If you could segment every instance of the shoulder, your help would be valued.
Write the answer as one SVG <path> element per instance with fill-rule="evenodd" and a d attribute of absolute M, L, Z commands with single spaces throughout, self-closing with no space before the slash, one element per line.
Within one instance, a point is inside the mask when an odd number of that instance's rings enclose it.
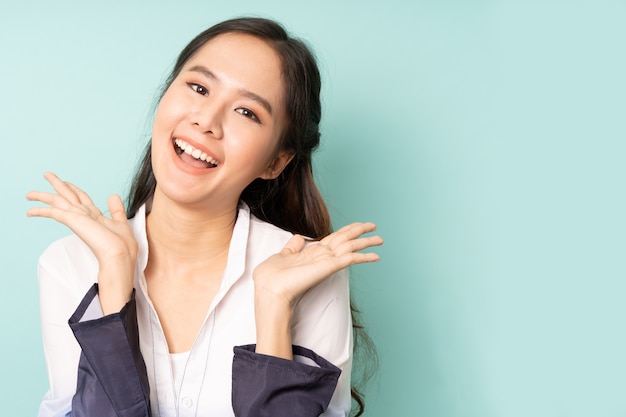
<path fill-rule="evenodd" d="M 250 218 L 249 241 L 255 245 L 253 246 L 263 246 L 278 247 L 281 249 L 293 235 L 291 232 L 282 229 L 272 224 L 259 219 L 250 213 Z"/>
<path fill-rule="evenodd" d="M 70 235 L 53 242 L 42 254 L 39 259 L 38 272 L 40 287 L 42 290 L 48 288 L 65 288 L 76 295 L 82 294 L 88 288 L 97 280 L 98 262 L 88 247 L 77 235 Z"/>
<path fill-rule="evenodd" d="M 47 268 L 56 269 L 66 265 L 71 265 L 90 264 L 93 262 L 97 262 L 91 251 L 85 243 L 77 236 L 73 234 L 57 240 L 48 246 L 39 259 L 39 264 Z"/>

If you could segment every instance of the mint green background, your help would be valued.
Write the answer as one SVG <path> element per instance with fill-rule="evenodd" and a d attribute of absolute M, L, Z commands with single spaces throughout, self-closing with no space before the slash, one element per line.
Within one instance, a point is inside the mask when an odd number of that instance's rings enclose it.
<path fill-rule="evenodd" d="M 102 207 L 110 193 L 124 192 L 138 153 L 147 138 L 152 98 L 179 50 L 199 31 L 222 19 L 244 14 L 274 17 L 315 46 L 324 77 L 324 142 L 316 160 L 317 176 L 338 225 L 353 220 L 373 220 L 386 240 L 380 264 L 353 268 L 353 289 L 382 358 L 379 376 L 369 390 L 369 416 L 515 417 L 626 416 L 626 200 L 624 189 L 626 174 L 626 1 L 320 1 L 220 2 L 204 1 L 14 2 L 3 0 L 0 4 L 0 107 L 2 226 L 0 321 L 2 327 L 0 401 L 2 416 L 34 416 L 47 384 L 39 331 L 36 261 L 43 248 L 68 231 L 49 221 L 25 218 L 27 190 L 45 188 L 41 174 L 49 169 L 87 189 Z"/>

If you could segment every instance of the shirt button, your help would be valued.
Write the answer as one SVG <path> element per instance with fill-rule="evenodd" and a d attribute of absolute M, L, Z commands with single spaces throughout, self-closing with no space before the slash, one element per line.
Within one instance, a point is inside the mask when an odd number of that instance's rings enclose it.
<path fill-rule="evenodd" d="M 187 397 L 183 397 L 181 402 L 183 406 L 187 408 L 191 408 L 193 405 L 193 401 L 191 398 Z"/>

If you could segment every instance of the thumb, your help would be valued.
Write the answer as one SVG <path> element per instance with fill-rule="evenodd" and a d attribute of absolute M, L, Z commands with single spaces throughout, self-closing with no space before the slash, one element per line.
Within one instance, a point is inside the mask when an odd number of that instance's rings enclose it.
<path fill-rule="evenodd" d="M 281 251 L 281 254 L 285 254 L 298 253 L 303 249 L 305 241 L 302 236 L 296 234 L 296 235 L 292 236 Z"/>
<path fill-rule="evenodd" d="M 123 221 L 127 219 L 126 216 L 124 205 L 119 195 L 115 194 L 109 197 L 108 202 L 108 206 L 110 214 L 112 219 L 118 221 Z"/>

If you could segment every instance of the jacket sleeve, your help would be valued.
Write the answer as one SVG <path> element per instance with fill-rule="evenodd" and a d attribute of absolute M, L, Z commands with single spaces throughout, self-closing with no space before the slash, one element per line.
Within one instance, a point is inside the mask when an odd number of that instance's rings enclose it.
<path fill-rule="evenodd" d="M 337 384 L 341 370 L 309 349 L 293 345 L 293 357 L 302 357 L 311 365 L 255 353 L 255 345 L 247 345 L 234 348 L 232 387 L 232 397 L 233 409 L 236 417 L 317 417 L 327 408 Z"/>
<path fill-rule="evenodd" d="M 98 292 L 98 287 L 95 283 L 89 290 L 70 319 L 69 324 L 82 350 L 79 361 L 77 389 L 72 401 L 72 417 L 150 417 L 149 386 L 145 364 L 139 348 L 139 340 L 134 291 L 132 298 L 119 312 L 93 320 L 81 321 Z"/>

